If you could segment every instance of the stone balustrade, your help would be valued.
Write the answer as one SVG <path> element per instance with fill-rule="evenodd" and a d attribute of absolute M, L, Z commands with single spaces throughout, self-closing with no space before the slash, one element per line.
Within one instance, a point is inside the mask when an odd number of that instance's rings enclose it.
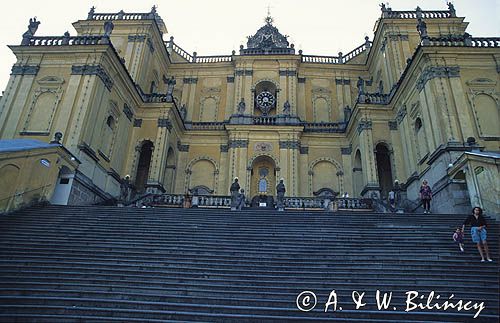
<path fill-rule="evenodd" d="M 340 133 L 345 132 L 345 131 L 347 124 L 344 122 L 315 122 L 311 123 L 309 122 L 305 122 L 304 124 L 303 122 L 304 128 L 304 132 L 314 132 L 335 133 Z"/>
<path fill-rule="evenodd" d="M 189 207 L 224 208 L 230 208 L 231 202 L 231 196 L 203 195 L 190 195 L 190 204 L 186 206 L 185 202 L 186 196 L 179 194 L 149 194 L 134 201 L 131 206 L 142 207 L 159 207 L 163 206 L 170 207 Z M 372 199 L 348 198 L 320 197 L 284 197 L 284 206 L 288 209 L 303 209 L 332 210 L 340 209 L 355 210 L 372 210 L 373 203 Z"/>
<path fill-rule="evenodd" d="M 340 52 L 338 56 L 329 56 L 307 55 L 303 55 L 301 50 L 299 53 L 301 56 L 301 62 L 305 63 L 328 64 L 344 64 L 361 54 L 370 48 L 372 43 L 368 39 L 368 37 L 366 37 L 365 43 L 357 47 L 345 55 Z"/>
<path fill-rule="evenodd" d="M 430 19 L 449 18 L 454 16 L 449 10 L 433 11 L 396 11 L 388 10 L 383 12 L 383 18 L 396 19 L 418 19 L 421 13 L 421 18 L 426 19 Z"/>
<path fill-rule="evenodd" d="M 371 47 L 372 42 L 371 42 L 367 40 L 365 43 L 359 46 L 350 52 L 343 56 L 343 62 L 346 63 L 359 55 L 364 52 Z"/>
<path fill-rule="evenodd" d="M 186 129 L 191 130 L 224 130 L 226 122 L 185 122 L 185 125 Z"/>
<path fill-rule="evenodd" d="M 249 48 L 245 49 L 241 48 L 240 51 L 240 55 L 294 55 L 295 53 L 295 49 L 293 48 L 273 48 L 269 49 L 253 48 Z"/>
<path fill-rule="evenodd" d="M 179 46 L 174 42 L 173 37 L 171 37 L 170 40 L 165 42 L 165 46 L 180 56 L 184 59 L 189 63 L 215 63 L 228 62 L 232 62 L 233 59 L 232 55 L 224 55 L 202 56 L 197 56 L 196 53 L 191 54 L 186 51 Z"/>
<path fill-rule="evenodd" d="M 389 94 L 371 93 L 360 93 L 362 94 L 358 95 L 357 101 L 358 103 L 371 104 L 388 104 L 390 100 L 390 96 Z"/>
<path fill-rule="evenodd" d="M 500 47 L 500 37 L 472 37 L 466 33 L 465 35 L 451 36 L 435 37 L 431 37 L 422 39 L 421 44 L 423 46 L 432 46 L 455 47 L 471 47 L 496 48 Z"/>
<path fill-rule="evenodd" d="M 218 55 L 214 56 L 196 56 L 194 62 L 197 63 L 213 63 L 228 62 L 232 62 L 232 55 Z"/>
<path fill-rule="evenodd" d="M 87 19 L 90 20 L 100 20 L 104 21 L 117 20 L 140 20 L 155 19 L 155 17 L 154 13 L 126 13 L 122 11 L 121 11 L 117 13 L 90 13 Z"/>
<path fill-rule="evenodd" d="M 306 55 L 302 55 L 301 58 L 301 62 L 306 63 L 330 64 L 342 64 L 342 58 L 341 58 L 334 56 L 326 56 Z"/>
<path fill-rule="evenodd" d="M 277 125 L 277 117 L 275 116 L 254 116 L 253 119 L 253 124 L 256 125 Z"/>
<path fill-rule="evenodd" d="M 77 45 L 89 45 L 106 44 L 109 42 L 109 38 L 100 35 L 96 36 L 72 36 L 66 35 L 64 36 L 38 36 L 29 38 L 29 41 L 25 44 L 28 46 L 54 46 Z"/>

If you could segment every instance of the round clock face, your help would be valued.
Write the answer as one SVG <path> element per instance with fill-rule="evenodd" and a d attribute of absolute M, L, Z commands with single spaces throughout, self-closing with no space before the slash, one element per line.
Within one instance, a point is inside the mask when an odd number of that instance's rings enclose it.
<path fill-rule="evenodd" d="M 268 110 L 275 106 L 274 105 L 276 100 L 272 93 L 271 93 L 267 91 L 263 91 L 257 95 L 257 103 L 259 107 L 264 109 L 267 110 Z"/>

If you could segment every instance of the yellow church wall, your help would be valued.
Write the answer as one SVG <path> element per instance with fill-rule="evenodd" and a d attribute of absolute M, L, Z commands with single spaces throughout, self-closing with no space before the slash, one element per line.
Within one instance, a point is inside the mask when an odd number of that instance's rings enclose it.
<path fill-rule="evenodd" d="M 227 194 L 234 176 L 238 176 L 242 187 L 254 195 L 257 181 L 252 173 L 253 161 L 266 165 L 276 164 L 276 179 L 284 177 L 288 196 L 309 196 L 325 188 L 352 196 L 371 196 L 378 191 L 379 182 L 375 149 L 378 143 L 384 143 L 390 150 L 392 180 L 411 183 L 425 176 L 442 176 L 442 169 L 471 136 L 486 150 L 498 150 L 498 136 L 493 125 L 496 119 L 484 117 L 486 109 L 490 116 L 497 112 L 499 87 L 496 60 L 500 59 L 497 48 L 423 46 L 415 52 L 421 42 L 414 19 L 380 19 L 375 26 L 375 34 L 371 48 L 344 64 L 325 64 L 301 62 L 302 55 L 234 55 L 217 62 L 181 50 L 176 43 L 163 41 L 165 29 L 162 23 L 142 18 L 137 20 L 115 19 L 110 39 L 113 45 L 59 46 L 12 46 L 19 59 L 18 65 L 25 65 L 28 55 L 32 65 L 41 65 L 36 74 L 13 75 L 0 105 L 0 138 L 19 137 L 25 127 L 33 100 L 44 87 L 58 100 L 49 129 L 43 133 L 29 133 L 24 136 L 49 141 L 57 130 L 64 134 L 63 143 L 83 162 L 78 169 L 104 191 L 118 195 L 120 179 L 128 173 L 135 182 L 142 142 L 149 140 L 154 146 L 147 181 L 147 187 L 178 193 L 203 185 L 215 194 Z M 264 80 L 277 88 L 276 106 L 270 115 L 281 114 L 286 100 L 291 104 L 291 116 L 297 115 L 304 124 L 255 125 L 253 118 L 263 115 L 254 102 L 255 91 Z M 464 33 L 467 24 L 462 18 L 425 18 L 430 37 Z M 351 119 L 343 133 L 304 131 L 314 123 L 322 124 L 345 121 L 344 110 L 348 105 L 352 110 Z M 370 95 L 378 93 L 382 81 L 384 96 L 391 91 L 390 102 L 357 103 L 359 76 L 365 81 L 364 92 Z M 74 25 L 80 35 L 103 35 L 104 20 L 79 20 Z M 112 81 L 112 87 L 94 73 L 71 73 L 71 66 L 99 64 Z M 172 93 L 174 102 L 166 102 L 167 82 L 172 76 L 176 83 Z M 246 104 L 245 117 L 236 122 L 237 105 L 243 97 Z M 133 115 L 129 120 L 123 111 L 126 103 Z M 186 108 L 184 124 L 179 112 Z M 213 130 L 198 130 L 209 125 Z"/>
<path fill-rule="evenodd" d="M 9 151 L 0 153 L 0 183 L 3 188 L 0 192 L 0 213 L 12 211 L 21 207 L 34 203 L 48 201 L 51 197 L 55 187 L 60 169 L 66 167 L 73 173 L 78 166 L 78 162 L 73 159 L 62 147 L 55 146 L 47 148 L 16 151 Z"/>

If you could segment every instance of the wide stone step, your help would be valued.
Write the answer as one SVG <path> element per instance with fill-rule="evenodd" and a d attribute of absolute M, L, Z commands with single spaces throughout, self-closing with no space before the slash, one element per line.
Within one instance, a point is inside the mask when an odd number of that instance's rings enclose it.
<path fill-rule="evenodd" d="M 43 261 L 32 263 L 28 266 L 19 265 L 17 261 L 13 263 L 5 260 L 0 260 L 0 270 L 8 270 L 13 268 L 24 269 L 25 267 L 32 270 L 90 270 L 123 273 L 149 273 L 153 275 L 157 273 L 177 272 L 184 273 L 197 273 L 202 272 L 206 274 L 238 274 L 253 275 L 261 277 L 268 276 L 274 277 L 278 276 L 282 276 L 286 277 L 300 275 L 304 275 L 304 268 L 276 267 L 265 266 L 263 267 L 257 267 L 251 264 L 225 266 L 221 265 L 217 266 L 207 263 L 198 266 L 183 262 L 170 263 L 162 266 L 146 266 L 140 263 L 135 265 L 123 264 L 110 264 L 107 262 L 90 264 L 83 262 L 57 262 Z M 445 272 L 441 269 L 432 267 L 427 269 L 423 269 L 412 267 L 403 268 L 400 266 L 394 266 L 376 265 L 368 267 L 354 266 L 351 264 L 340 265 L 335 263 L 328 271 L 325 267 L 307 267 L 308 277 L 323 277 L 332 275 L 339 276 L 354 276 L 358 275 L 362 276 L 391 275 L 395 276 L 400 275 L 417 275 L 420 277 L 432 277 L 436 276 L 454 277 L 464 279 L 472 279 L 477 280 L 477 275 L 481 272 L 481 279 L 489 279 L 496 277 L 496 268 L 492 268 L 492 271 L 488 274 L 481 268 L 472 269 L 467 267 L 459 271 L 451 271 Z"/>
<path fill-rule="evenodd" d="M 401 275 L 373 274 L 368 277 L 358 276 L 353 275 L 347 276 L 342 276 L 334 272 L 327 276 L 313 277 L 309 275 L 285 276 L 266 276 L 243 274 L 210 274 L 202 272 L 198 273 L 193 273 L 171 272 L 160 274 L 159 273 L 153 274 L 147 272 L 141 273 L 133 273 L 111 272 L 103 270 L 99 271 L 88 268 L 88 270 L 78 270 L 40 269 L 36 270 L 32 269 L 7 269 L 1 268 L 0 273 L 6 276 L 31 277 L 37 277 L 40 275 L 52 275 L 55 277 L 73 277 L 127 280 L 152 280 L 176 282 L 203 281 L 225 282 L 229 284 L 253 282 L 257 284 L 273 284 L 277 285 L 300 284 L 306 284 L 310 286 L 322 286 L 321 284 L 326 284 L 338 283 L 347 284 L 351 283 L 373 285 L 379 283 L 383 283 L 387 284 L 399 280 L 404 280 L 404 284 L 399 282 L 399 286 L 410 284 L 419 285 L 429 285 L 440 286 L 448 284 L 458 285 L 464 287 L 471 286 L 486 287 L 493 286 L 496 281 L 493 275 L 489 278 L 485 277 L 479 280 L 467 279 L 455 277 L 449 277 L 445 275 L 429 277 L 421 275 Z"/>
<path fill-rule="evenodd" d="M 284 307 L 295 306 L 294 299 L 298 295 L 282 294 L 268 294 L 263 297 L 257 295 L 247 294 L 244 296 L 225 295 L 224 292 L 208 294 L 207 296 L 185 295 L 161 293 L 157 292 L 141 293 L 129 291 L 90 291 L 83 288 L 77 289 L 55 289 L 45 288 L 47 289 L 26 286 L 26 288 L 0 288 L 0 295 L 3 297 L 24 296 L 37 297 L 86 298 L 90 299 L 123 300 L 133 300 L 157 302 L 179 302 L 193 304 L 198 304 L 236 305 L 243 304 L 253 306 Z M 400 305 L 406 305 L 407 295 L 404 293 L 393 293 L 391 296 L 391 304 Z M 351 302 L 353 295 L 344 290 L 336 290 L 339 299 L 342 298 L 344 303 Z M 495 309 L 495 303 L 489 303 L 481 313 L 487 314 Z M 366 294 L 365 300 L 376 304 L 376 294 L 372 295 Z M 482 302 L 482 298 L 467 297 L 467 301 Z M 329 295 L 318 295 L 325 304 Z M 448 298 L 451 294 L 440 294 L 441 297 Z M 428 296 L 429 292 L 423 293 Z"/>
<path fill-rule="evenodd" d="M 180 303 L 158 304 L 164 308 L 156 309 L 119 308 L 119 304 L 111 304 L 113 307 L 104 307 L 108 304 L 97 303 L 102 307 L 96 307 L 77 305 L 55 305 L 41 306 L 37 304 L 26 303 L 21 305 L 0 305 L 0 313 L 10 312 L 19 313 L 27 311 L 35 311 L 41 314 L 57 313 L 63 315 L 84 315 L 88 313 L 105 317 L 119 315 L 132 318 L 146 317 L 155 319 L 174 320 L 191 320 L 195 317 L 204 320 L 228 322 L 232 321 L 245 322 L 265 322 L 293 321 L 308 321 L 312 319 L 327 320 L 342 318 L 375 319 L 388 321 L 393 320 L 400 322 L 411 322 L 417 320 L 429 322 L 436 318 L 434 312 L 414 312 L 406 313 L 402 311 L 351 310 L 345 310 L 329 313 L 321 311 L 311 311 L 304 314 L 295 309 L 247 307 L 243 306 L 221 307 L 184 304 Z M 474 314 L 464 313 L 440 313 L 440 320 L 447 322 L 470 322 Z M 495 317 L 487 314 L 480 316 L 479 322 L 497 322 Z M 31 302 L 36 302 L 32 298 Z"/>

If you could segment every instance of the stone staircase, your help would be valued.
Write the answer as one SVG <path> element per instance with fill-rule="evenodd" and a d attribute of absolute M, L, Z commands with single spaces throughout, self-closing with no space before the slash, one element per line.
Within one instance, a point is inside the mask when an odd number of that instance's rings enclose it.
<path fill-rule="evenodd" d="M 228 322 L 341 321 L 358 322 L 499 322 L 499 225 L 490 219 L 489 243 L 494 263 L 481 263 L 468 233 L 466 237 L 466 253 L 460 253 L 451 238 L 454 227 L 461 225 L 465 215 L 382 214 L 366 212 L 339 213 L 245 210 L 237 213 L 219 209 L 131 208 L 103 207 L 51 207 L 33 208 L 0 217 L 0 322 L 7 322 L 173 322 L 177 321 Z M 416 291 L 420 294 L 412 302 L 425 304 L 431 291 L 435 292 L 433 303 L 443 304 L 453 294 L 449 302 L 470 301 L 469 305 L 484 302 L 485 309 L 474 319 L 477 309 L 414 309 L 406 312 L 407 291 Z M 299 311 L 296 298 L 304 291 L 313 291 L 317 298 L 316 307 L 309 311 Z M 393 292 L 390 307 L 379 310 L 375 298 L 377 289 L 382 293 Z M 366 294 L 362 300 L 366 305 L 357 309 L 351 296 L 353 291 Z M 337 309 L 332 304 L 325 313 L 325 304 L 333 290 L 337 298 Z M 312 298 L 302 298 L 297 301 L 306 310 Z"/>

